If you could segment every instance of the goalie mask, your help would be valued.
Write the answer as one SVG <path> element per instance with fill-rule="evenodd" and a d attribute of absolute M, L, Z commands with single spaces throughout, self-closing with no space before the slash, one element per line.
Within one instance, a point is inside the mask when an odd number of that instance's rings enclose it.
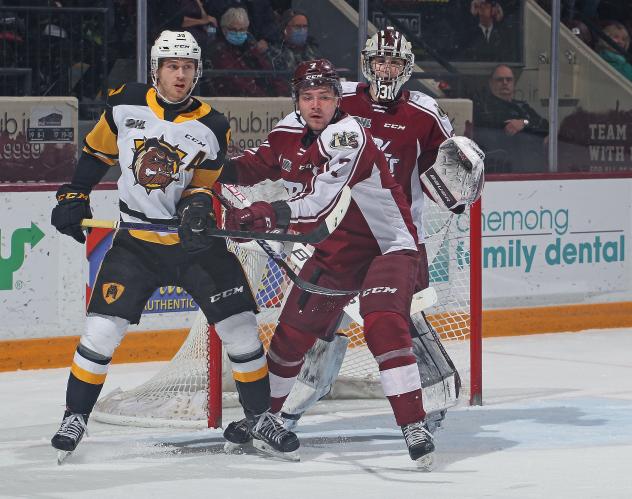
<path fill-rule="evenodd" d="M 165 30 L 159 35 L 151 49 L 151 76 L 153 86 L 161 99 L 170 104 L 178 104 L 184 102 L 189 98 L 202 74 L 201 50 L 195 39 L 190 33 L 185 31 L 177 32 Z M 167 99 L 159 92 L 157 75 L 160 64 L 160 59 L 181 59 L 179 58 L 195 60 L 196 66 L 196 73 L 191 86 L 186 96 L 181 100 L 177 102 L 172 102 Z"/>
<path fill-rule="evenodd" d="M 422 183 L 437 203 L 441 202 L 449 209 L 453 210 L 462 206 L 469 206 L 478 200 L 481 194 L 484 183 L 484 161 L 485 155 L 474 141 L 466 137 L 456 136 L 447 139 L 440 145 L 435 163 L 425 172 L 421 176 Z"/>
<path fill-rule="evenodd" d="M 369 38 L 362 53 L 361 60 L 363 74 L 369 82 L 376 97 L 381 101 L 392 101 L 397 97 L 403 85 L 412 75 L 414 60 L 411 45 L 402 34 L 391 27 L 387 27 Z"/>

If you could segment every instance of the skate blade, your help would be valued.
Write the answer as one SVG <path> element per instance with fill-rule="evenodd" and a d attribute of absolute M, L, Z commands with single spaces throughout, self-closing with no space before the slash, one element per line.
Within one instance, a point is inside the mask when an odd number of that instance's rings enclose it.
<path fill-rule="evenodd" d="M 252 449 L 252 441 L 244 443 L 235 443 L 227 441 L 224 446 L 224 452 L 227 454 L 242 454 L 247 453 L 248 449 Z"/>
<path fill-rule="evenodd" d="M 57 463 L 58 465 L 62 465 L 69 456 L 72 455 L 72 451 L 57 450 Z"/>
<path fill-rule="evenodd" d="M 252 443 L 253 446 L 262 453 L 266 455 L 271 457 L 275 457 L 284 460 L 294 462 L 300 462 L 300 456 L 297 450 L 289 452 L 282 452 L 275 449 L 266 443 L 258 439 L 254 439 Z"/>
<path fill-rule="evenodd" d="M 417 459 L 416 462 L 418 469 L 425 472 L 429 472 L 433 470 L 434 464 L 434 454 L 430 453 L 423 456 Z"/>

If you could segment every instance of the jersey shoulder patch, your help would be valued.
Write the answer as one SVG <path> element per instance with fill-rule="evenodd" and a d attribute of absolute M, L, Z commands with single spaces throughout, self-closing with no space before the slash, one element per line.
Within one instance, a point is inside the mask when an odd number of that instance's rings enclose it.
<path fill-rule="evenodd" d="M 147 106 L 146 95 L 150 87 L 149 85 L 133 82 L 135 83 L 127 83 L 116 89 L 109 91 L 107 99 L 107 104 L 111 107 L 118 105 L 134 105 Z"/>
<path fill-rule="evenodd" d="M 357 153 L 363 147 L 365 140 L 365 136 L 361 126 L 352 116 L 346 116 L 337 122 L 328 126 L 322 133 L 321 139 L 325 148 L 332 153 L 345 155 Z"/>

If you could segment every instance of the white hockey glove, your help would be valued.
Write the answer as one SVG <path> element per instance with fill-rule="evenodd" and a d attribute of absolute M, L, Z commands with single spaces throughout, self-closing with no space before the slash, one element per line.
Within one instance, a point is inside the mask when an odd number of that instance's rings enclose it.
<path fill-rule="evenodd" d="M 446 140 L 440 145 L 435 163 L 425 172 L 421 176 L 422 183 L 437 202 L 441 201 L 447 208 L 452 210 L 461 206 L 468 206 L 474 203 L 480 197 L 484 183 L 484 161 L 485 155 L 474 141 L 466 137 L 456 136 Z"/>

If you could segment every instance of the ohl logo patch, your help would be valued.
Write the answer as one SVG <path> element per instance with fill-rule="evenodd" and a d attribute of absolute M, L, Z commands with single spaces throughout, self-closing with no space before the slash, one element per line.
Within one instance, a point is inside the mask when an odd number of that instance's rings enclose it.
<path fill-rule="evenodd" d="M 104 283 L 102 287 L 102 293 L 104 299 L 108 305 L 118 300 L 125 290 L 125 286 L 118 283 L 111 282 L 107 283 Z"/>
<path fill-rule="evenodd" d="M 164 135 L 159 138 L 146 138 L 134 140 L 134 155 L 132 163 L 130 167 L 134 173 L 136 183 L 142 185 L 146 190 L 148 195 L 153 190 L 160 189 L 164 192 L 168 185 L 174 181 L 179 181 L 180 177 L 179 170 L 187 153 L 181 150 L 177 145 L 173 146 L 164 140 Z"/>

